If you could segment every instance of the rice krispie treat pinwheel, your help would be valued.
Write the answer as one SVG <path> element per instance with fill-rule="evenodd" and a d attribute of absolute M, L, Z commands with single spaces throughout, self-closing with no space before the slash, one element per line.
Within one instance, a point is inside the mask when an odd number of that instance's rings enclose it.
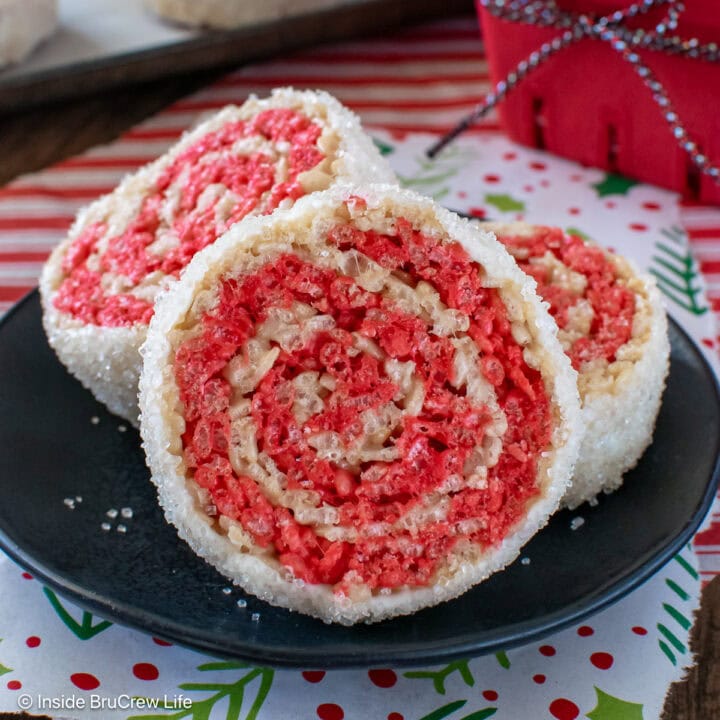
<path fill-rule="evenodd" d="M 40 283 L 46 333 L 61 361 L 109 410 L 137 423 L 137 385 L 141 362 L 138 350 L 144 341 L 156 294 L 177 277 L 194 254 L 215 241 L 228 228 L 247 215 L 263 215 L 288 206 L 303 195 L 330 187 L 337 180 L 349 182 L 394 182 L 393 174 L 361 127 L 357 117 L 326 93 L 283 89 L 262 100 L 251 98 L 240 107 L 228 107 L 190 132 L 164 156 L 124 180 L 114 192 L 83 209 L 64 242 L 53 253 L 45 266 Z"/>
<path fill-rule="evenodd" d="M 550 312 L 558 323 L 560 340 L 577 372 L 586 432 L 572 483 L 563 501 L 570 509 L 593 499 L 602 491 L 609 492 L 619 487 L 625 472 L 634 467 L 651 440 L 669 365 L 669 346 L 666 315 L 655 282 L 650 276 L 638 273 L 627 260 L 559 229 L 521 223 L 507 224 L 482 223 L 482 228 L 493 231 L 515 258 L 522 270 L 536 279 L 540 296 L 550 304 Z"/>
<path fill-rule="evenodd" d="M 490 235 L 422 197 L 390 186 L 340 187 L 300 199 L 289 211 L 266 218 L 247 218 L 193 260 L 177 283 L 159 299 L 145 345 L 140 397 L 143 444 L 166 516 L 195 551 L 243 588 L 269 602 L 337 623 L 374 622 L 453 598 L 508 564 L 557 507 L 571 476 L 582 430 L 576 375 L 557 338 L 554 323 L 535 293 L 535 284 Z"/>

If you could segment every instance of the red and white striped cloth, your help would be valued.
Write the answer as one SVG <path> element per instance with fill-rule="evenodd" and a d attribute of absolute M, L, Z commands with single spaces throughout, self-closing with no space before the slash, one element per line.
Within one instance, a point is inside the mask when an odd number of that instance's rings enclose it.
<path fill-rule="evenodd" d="M 705 279 L 708 299 L 716 318 L 720 320 L 720 208 L 703 206 L 692 203 L 682 203 L 681 208 L 682 222 L 687 233 L 694 256 Z M 695 536 L 694 545 L 698 558 L 701 577 L 705 582 L 720 574 L 720 494 L 712 510 L 709 527 Z M 714 338 L 716 347 L 720 348 L 720 335 Z"/>
<path fill-rule="evenodd" d="M 203 113 L 231 103 L 241 103 L 250 93 L 265 94 L 273 87 L 284 85 L 325 89 L 359 114 L 367 128 L 378 127 L 399 135 L 411 132 L 444 132 L 474 107 L 479 97 L 489 89 L 489 76 L 475 18 L 458 18 L 417 27 L 383 38 L 326 46 L 240 69 L 190 97 L 181 100 L 131 130 L 116 141 L 60 163 L 41 172 L 22 177 L 0 191 L 0 315 L 35 286 L 44 260 L 53 246 L 63 237 L 79 207 L 112 189 L 123 176 L 161 154 Z M 720 316 L 720 209 L 687 204 L 681 207 L 682 219 L 705 277 L 713 310 Z M 697 536 L 695 542 L 705 580 L 720 573 L 720 511 L 710 529 Z M 496 115 L 491 115 L 469 132 L 484 133 L 500 131 Z"/>
<path fill-rule="evenodd" d="M 367 126 L 378 126 L 398 132 L 446 130 L 475 105 L 478 97 L 488 89 L 488 71 L 474 18 L 455 19 L 405 31 L 386 38 L 323 47 L 239 70 L 189 98 L 183 99 L 124 134 L 119 140 L 20 179 L 0 191 L 0 315 L 35 285 L 44 258 L 66 231 L 79 207 L 112 189 L 122 176 L 162 154 L 201 114 L 231 103 L 240 103 L 252 92 L 265 96 L 274 86 L 287 85 L 326 89 L 359 114 Z M 483 129 L 497 130 L 497 120 L 493 116 L 484 122 Z"/>

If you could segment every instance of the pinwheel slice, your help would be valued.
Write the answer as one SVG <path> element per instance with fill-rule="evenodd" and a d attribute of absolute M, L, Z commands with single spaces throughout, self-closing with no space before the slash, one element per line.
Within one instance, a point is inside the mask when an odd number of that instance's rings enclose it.
<path fill-rule="evenodd" d="M 453 598 L 511 562 L 557 506 L 570 478 L 582 430 L 575 374 L 556 337 L 555 325 L 534 291 L 534 284 L 490 235 L 418 195 L 389 186 L 337 188 L 302 199 L 289 210 L 266 219 L 248 218 L 193 260 L 178 283 L 159 300 L 143 351 L 144 367 L 140 385 L 141 429 L 149 466 L 167 517 L 194 550 L 235 582 L 264 600 L 333 622 L 377 621 Z"/>
<path fill-rule="evenodd" d="M 288 206 L 305 194 L 330 187 L 337 179 L 347 182 L 394 181 L 394 176 L 354 115 L 326 93 L 283 89 L 262 100 L 252 98 L 240 107 L 229 106 L 196 128 L 164 156 L 124 180 L 114 192 L 83 209 L 65 241 L 52 254 L 41 277 L 45 329 L 51 345 L 67 368 L 115 413 L 137 423 L 137 384 L 141 363 L 138 349 L 144 341 L 156 294 L 177 277 L 195 253 L 215 241 L 225 230 L 247 215 L 263 215 Z"/>
<path fill-rule="evenodd" d="M 578 373 L 578 381 L 586 432 L 572 482 L 563 502 L 572 509 L 586 501 L 593 501 L 600 492 L 611 492 L 621 485 L 624 473 L 634 467 L 651 441 L 669 366 L 669 347 L 666 316 L 654 278 L 638 272 L 628 260 L 556 228 L 517 223 L 507 224 L 483 223 L 484 229 L 493 231 L 514 257 L 520 267 L 537 281 L 539 295 L 550 304 L 550 312 L 558 324 L 560 341 Z"/>

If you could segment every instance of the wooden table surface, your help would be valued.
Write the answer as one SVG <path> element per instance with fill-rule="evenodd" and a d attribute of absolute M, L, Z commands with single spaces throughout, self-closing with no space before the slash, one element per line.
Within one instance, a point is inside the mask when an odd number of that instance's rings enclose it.
<path fill-rule="evenodd" d="M 211 82 L 230 69 L 226 68 L 187 73 L 182 76 L 124 88 L 0 116 L 0 186 L 21 174 L 39 169 L 98 144 L 112 140 L 125 130 L 179 98 Z M 701 608 L 692 632 L 691 647 L 697 658 L 696 664 L 685 680 L 671 687 L 661 720 L 720 720 L 720 576 L 706 586 L 703 592 Z M 23 714 L 0 714 L 0 720 L 37 717 Z"/>

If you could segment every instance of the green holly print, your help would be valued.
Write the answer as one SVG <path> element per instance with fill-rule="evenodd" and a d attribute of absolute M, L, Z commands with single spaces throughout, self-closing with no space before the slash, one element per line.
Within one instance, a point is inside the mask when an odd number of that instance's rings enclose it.
<path fill-rule="evenodd" d="M 578 237 L 584 241 L 591 241 L 592 239 L 588 234 L 576 227 L 567 227 L 565 232 L 569 235 Z"/>
<path fill-rule="evenodd" d="M 526 206 L 522 201 L 518 200 L 507 194 L 485 194 L 485 203 L 494 207 L 501 212 L 521 212 L 525 210 Z"/>
<path fill-rule="evenodd" d="M 382 141 L 377 138 L 373 138 L 373 142 L 379 151 L 382 156 L 386 156 L 392 154 L 395 150 L 394 146 L 386 142 Z"/>
<path fill-rule="evenodd" d="M 205 698 L 193 701 L 191 707 L 178 710 L 173 708 L 159 714 L 133 715 L 127 720 L 209 720 L 214 709 L 219 704 L 227 702 L 226 720 L 256 720 L 272 686 L 274 675 L 273 669 L 253 667 L 241 662 L 220 661 L 201 665 L 196 669 L 201 672 L 216 671 L 241 671 L 240 675 L 225 683 L 216 682 L 196 683 L 184 683 L 177 686 L 180 690 L 191 693 L 209 693 Z M 158 707 L 163 708 L 162 701 L 158 701 Z"/>
<path fill-rule="evenodd" d="M 511 667 L 511 663 L 505 651 L 500 651 L 495 653 L 496 660 L 500 666 L 507 670 Z"/>
<path fill-rule="evenodd" d="M 450 192 L 451 188 L 448 182 L 455 175 L 473 159 L 473 154 L 465 149 L 456 146 L 452 146 L 432 160 L 424 156 L 414 158 L 418 168 L 415 173 L 407 175 L 397 174 L 400 184 L 407 188 L 416 190 L 438 201 L 445 197 Z"/>
<path fill-rule="evenodd" d="M 446 694 L 445 682 L 448 677 L 457 671 L 467 686 L 472 687 L 475 681 L 469 668 L 469 660 L 461 660 L 450 663 L 443 668 L 437 671 L 409 671 L 403 674 L 405 677 L 411 679 L 430 679 L 436 692 L 442 695 Z"/>
<path fill-rule="evenodd" d="M 431 679 L 435 692 L 441 695 L 446 695 L 446 680 L 457 672 L 466 686 L 471 687 L 476 683 L 469 667 L 469 660 L 459 660 L 450 663 L 436 671 L 409 671 L 404 673 L 405 677 L 411 679 Z M 442 720 L 451 716 L 453 720 L 485 720 L 497 712 L 497 707 L 486 707 L 462 716 L 456 716 L 457 711 L 466 706 L 469 700 L 461 699 L 443 705 L 424 716 L 419 720 Z M 504 661 L 500 662 L 501 655 L 510 667 L 505 653 L 497 653 L 498 660 L 505 668 Z"/>
<path fill-rule="evenodd" d="M 627 195 L 630 188 L 638 184 L 638 181 L 619 175 L 610 173 L 605 175 L 604 179 L 592 186 L 596 191 L 600 198 L 612 195 Z"/>
<path fill-rule="evenodd" d="M 111 622 L 104 620 L 94 624 L 94 616 L 90 613 L 86 611 L 83 612 L 81 621 L 76 620 L 65 607 L 53 591 L 46 587 L 42 589 L 55 611 L 64 624 L 81 640 L 88 640 L 112 626 Z"/>
<path fill-rule="evenodd" d="M 652 259 L 651 273 L 655 276 L 659 288 L 668 298 L 681 307 L 695 315 L 702 315 L 708 311 L 708 307 L 701 302 L 702 290 L 698 285 L 699 275 L 694 259 L 685 241 L 685 232 L 680 228 L 674 226 L 660 231 L 669 242 L 659 241 L 655 243 L 656 253 Z"/>
<path fill-rule="evenodd" d="M 8 673 L 12 672 L 12 668 L 7 667 L 0 663 L 0 676 Z M 0 641 L 1 643 L 1 638 Z"/>
<path fill-rule="evenodd" d="M 596 707 L 591 711 L 587 713 L 587 717 L 591 720 L 643 720 L 643 708 L 642 704 L 630 702 L 606 693 L 595 686 L 597 701 Z"/>
<path fill-rule="evenodd" d="M 673 665 L 677 665 L 677 655 L 685 655 L 688 650 L 684 643 L 678 638 L 677 627 L 681 628 L 685 633 L 692 627 L 692 621 L 686 614 L 683 604 L 690 599 L 690 595 L 681 585 L 670 578 L 665 578 L 665 584 L 674 593 L 673 602 L 665 602 L 661 605 L 666 614 L 665 622 L 658 622 L 656 628 L 659 634 L 658 645 L 661 651 Z M 680 552 L 674 558 L 693 580 L 698 580 L 699 576 L 697 572 Z"/>
<path fill-rule="evenodd" d="M 467 704 L 468 700 L 458 700 L 439 707 L 430 713 L 422 717 L 420 720 L 442 720 L 453 715 Z M 485 720 L 493 715 L 497 712 L 497 708 L 493 707 L 488 707 L 457 718 L 457 720 Z"/>

